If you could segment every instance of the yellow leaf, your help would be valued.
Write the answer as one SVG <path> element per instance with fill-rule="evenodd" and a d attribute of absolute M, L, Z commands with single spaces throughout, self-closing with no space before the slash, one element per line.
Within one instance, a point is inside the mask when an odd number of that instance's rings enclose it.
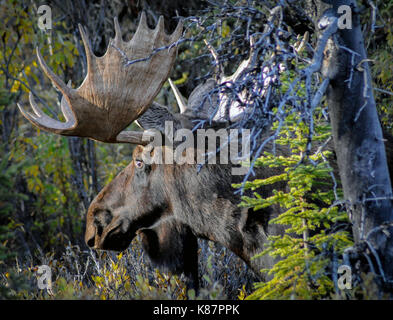
<path fill-rule="evenodd" d="M 25 74 L 28 75 L 32 74 L 31 73 L 31 67 L 30 66 L 26 66 L 25 70 Z"/>
<path fill-rule="evenodd" d="M 222 24 L 222 29 L 221 34 L 223 38 L 224 38 L 228 36 L 230 32 L 230 28 L 224 20 L 223 26 Z"/>
<path fill-rule="evenodd" d="M 20 83 L 19 81 L 15 81 L 10 91 L 11 93 L 15 93 L 18 92 L 18 91 L 20 87 Z"/>

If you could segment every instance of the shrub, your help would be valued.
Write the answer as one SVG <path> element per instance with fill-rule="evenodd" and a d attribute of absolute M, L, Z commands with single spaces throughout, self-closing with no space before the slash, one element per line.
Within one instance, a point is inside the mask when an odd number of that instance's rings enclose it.
<path fill-rule="evenodd" d="M 341 262 L 340 257 L 344 249 L 353 244 L 348 230 L 349 222 L 346 212 L 340 209 L 336 201 L 341 194 L 332 175 L 332 169 L 327 160 L 331 155 L 331 151 L 325 151 L 319 148 L 313 152 L 307 153 L 307 142 L 309 141 L 308 126 L 301 120 L 300 115 L 294 112 L 286 121 L 279 136 L 274 143 L 290 147 L 291 152 L 290 156 L 276 156 L 267 152 L 255 162 L 255 166 L 260 166 L 274 168 L 284 168 L 283 173 L 268 178 L 249 181 L 245 184 L 245 189 L 255 190 L 262 185 L 269 185 L 282 180 L 287 184 L 286 190 L 274 190 L 273 195 L 265 199 L 255 191 L 254 197 L 243 197 L 242 206 L 257 209 L 278 205 L 282 208 L 282 214 L 269 222 L 286 226 L 286 230 L 284 236 L 270 236 L 264 251 L 254 258 L 268 254 L 280 260 L 269 270 L 261 270 L 271 275 L 271 281 L 256 283 L 255 290 L 248 298 L 253 299 L 312 299 L 328 297 L 335 292 L 336 284 L 334 280 L 337 276 L 337 269 Z M 316 118 L 313 141 L 318 141 L 322 143 L 330 137 L 330 127 Z"/>

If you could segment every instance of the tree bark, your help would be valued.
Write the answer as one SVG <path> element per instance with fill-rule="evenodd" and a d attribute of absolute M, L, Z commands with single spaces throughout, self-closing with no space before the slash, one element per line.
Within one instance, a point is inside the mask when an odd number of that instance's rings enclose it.
<path fill-rule="evenodd" d="M 358 248 L 365 248 L 372 253 L 374 268 L 382 284 L 388 285 L 393 278 L 393 241 L 388 232 L 384 233 L 382 225 L 387 226 L 393 219 L 392 190 L 382 132 L 373 95 L 372 84 L 358 11 L 354 0 L 330 1 L 332 8 L 328 14 L 334 13 L 338 17 L 338 9 L 340 5 L 347 5 L 351 7 L 352 17 L 352 28 L 346 29 L 339 28 L 335 38 L 325 50 L 324 69 L 322 73 L 331 79 L 327 93 L 327 97 L 333 137 L 339 170 L 348 213 L 353 224 L 353 231 L 355 242 Z"/>

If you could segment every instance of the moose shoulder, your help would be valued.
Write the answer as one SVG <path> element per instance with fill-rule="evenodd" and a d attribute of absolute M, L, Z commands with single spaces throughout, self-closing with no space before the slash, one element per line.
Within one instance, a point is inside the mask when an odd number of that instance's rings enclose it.
<path fill-rule="evenodd" d="M 196 88 L 185 105 L 174 87 L 181 113 L 173 114 L 165 107 L 153 102 L 155 97 L 168 77 L 176 56 L 176 48 L 172 44 L 176 43 L 182 34 L 181 22 L 171 36 L 164 32 L 162 18 L 154 31 L 147 28 L 145 15 L 143 13 L 138 28 L 133 38 L 128 43 L 122 41 L 119 23 L 115 20 L 116 37 L 111 40 L 106 56 L 98 59 L 91 50 L 83 27 L 79 27 L 86 52 L 88 67 L 86 79 L 78 89 L 70 88 L 50 70 L 37 49 L 38 59 L 43 70 L 63 95 L 61 106 L 66 122 L 62 122 L 49 118 L 38 106 L 30 93 L 30 101 L 34 114 L 27 112 L 19 105 L 22 114 L 34 125 L 44 130 L 57 134 L 86 137 L 104 142 L 136 144 L 131 163 L 103 188 L 90 205 L 87 213 L 85 239 L 88 246 L 97 249 L 122 251 L 126 249 L 137 234 L 141 236 L 143 246 L 153 262 L 174 272 L 183 272 L 197 285 L 198 272 L 197 265 L 197 238 L 207 239 L 222 244 L 243 259 L 258 274 L 262 268 L 270 268 L 275 262 L 269 255 L 256 259 L 250 259 L 261 251 L 269 235 L 281 235 L 285 232 L 282 226 L 269 224 L 270 219 L 280 214 L 280 208 L 271 207 L 255 211 L 239 207 L 240 195 L 235 194 L 231 184 L 241 182 L 244 176 L 232 174 L 233 165 L 229 163 L 206 164 L 200 167 L 197 163 L 157 163 L 145 162 L 146 154 L 164 158 L 168 151 L 165 145 L 150 150 L 142 132 L 123 131 L 134 119 L 146 130 L 154 128 L 162 132 L 166 122 L 171 122 L 176 130 L 192 128 L 193 119 L 208 119 L 212 106 L 207 104 L 204 96 L 214 85 L 214 81 L 210 80 Z M 209 99 L 218 102 L 218 116 L 213 119 L 213 127 L 221 123 L 219 116 L 226 114 L 227 101 L 223 99 Z M 253 60 L 250 56 L 231 77 L 224 78 L 226 82 L 235 81 Z M 257 178 L 265 178 L 276 174 L 279 169 L 255 168 Z M 272 194 L 273 189 L 286 188 L 282 183 L 268 187 L 261 187 L 258 193 L 266 197 Z M 241 114 L 241 107 L 229 107 L 229 120 L 235 123 Z M 169 48 L 152 54 L 153 48 L 158 46 Z M 124 65 L 124 56 L 134 64 Z M 288 150 L 277 150 L 278 154 Z"/>

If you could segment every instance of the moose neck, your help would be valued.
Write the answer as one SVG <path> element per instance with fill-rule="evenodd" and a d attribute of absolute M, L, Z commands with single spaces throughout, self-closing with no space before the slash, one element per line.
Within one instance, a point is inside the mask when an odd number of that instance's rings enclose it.
<path fill-rule="evenodd" d="M 219 243 L 229 249 L 243 259 L 257 274 L 263 268 L 270 268 L 274 263 L 273 259 L 268 256 L 256 259 L 250 259 L 256 254 L 261 252 L 269 234 L 280 232 L 267 224 L 270 217 L 270 212 L 256 212 L 239 207 L 240 196 L 235 194 L 231 184 L 239 181 L 230 174 L 230 167 L 221 165 L 205 165 L 198 173 L 196 167 L 172 166 L 173 172 L 167 176 L 175 178 L 174 182 L 167 184 L 167 193 L 171 200 L 171 206 L 175 217 L 191 227 L 193 231 L 198 237 Z"/>

